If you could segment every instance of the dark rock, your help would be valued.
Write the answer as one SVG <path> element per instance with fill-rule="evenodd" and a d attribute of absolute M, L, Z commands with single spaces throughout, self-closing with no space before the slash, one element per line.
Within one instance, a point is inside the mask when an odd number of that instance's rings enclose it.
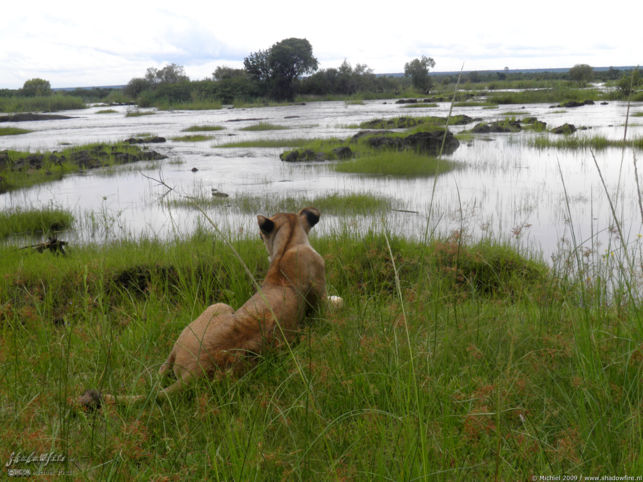
<path fill-rule="evenodd" d="M 337 159 L 344 160 L 349 159 L 353 157 L 353 153 L 349 146 L 342 146 L 337 148 L 333 149 L 333 152 Z"/>
<path fill-rule="evenodd" d="M 370 136 L 372 137 L 367 137 L 365 141 L 368 146 L 375 148 L 387 148 L 399 150 L 403 147 L 403 142 L 402 138 L 398 137 L 386 136 Z"/>
<path fill-rule="evenodd" d="M 373 135 L 381 135 L 392 134 L 392 131 L 388 130 L 362 130 L 357 133 L 351 137 L 350 142 L 354 142 L 357 141 L 363 137 Z"/>
<path fill-rule="evenodd" d="M 167 140 L 163 137 L 156 136 L 152 137 L 140 137 L 134 138 L 134 137 L 126 139 L 124 142 L 129 144 L 133 144 L 156 143 L 165 143 L 166 141 Z"/>
<path fill-rule="evenodd" d="M 575 101 L 570 101 L 563 104 L 559 104 L 558 107 L 572 108 L 587 105 L 594 105 L 594 101 L 592 100 L 586 100 L 581 102 Z"/>
<path fill-rule="evenodd" d="M 325 161 L 327 160 L 326 156 L 322 153 L 313 151 L 309 149 L 303 150 L 294 150 L 287 152 L 285 152 L 280 155 L 280 159 L 285 162 L 314 162 Z"/>
<path fill-rule="evenodd" d="M 65 115 L 50 114 L 19 113 L 19 114 L 0 116 L 0 122 L 17 122 L 32 121 L 49 120 L 65 119 L 69 119 L 73 118 Z"/>
<path fill-rule="evenodd" d="M 497 121 L 490 123 L 481 122 L 472 128 L 472 132 L 477 133 L 490 133 L 492 132 L 499 133 L 518 132 L 522 130 L 522 127 L 519 121 L 507 120 L 503 121 Z"/>
<path fill-rule="evenodd" d="M 194 167 L 191 169 L 191 172 L 198 172 L 198 168 Z"/>
<path fill-rule="evenodd" d="M 601 105 L 608 105 L 608 102 L 606 101 L 604 101 L 599 104 Z"/>
<path fill-rule="evenodd" d="M 574 133 L 577 129 L 573 124 L 566 123 L 562 125 L 552 129 L 551 132 L 555 134 L 564 134 L 566 135 Z"/>
<path fill-rule="evenodd" d="M 397 104 L 414 104 L 418 102 L 418 100 L 416 99 L 400 99 L 395 102 Z"/>
<path fill-rule="evenodd" d="M 29 167 L 33 169 L 38 169 L 42 168 L 44 159 L 44 155 L 40 154 L 30 154 L 24 159 L 29 163 Z"/>
<path fill-rule="evenodd" d="M 416 151 L 436 156 L 440 154 L 442 148 L 442 154 L 451 154 L 459 147 L 460 143 L 450 131 L 446 130 L 446 137 L 444 129 L 437 129 L 433 131 L 423 132 L 419 132 L 408 136 L 403 139 L 403 143 L 404 147 L 416 150 Z M 444 147 L 442 147 L 444 140 Z"/>

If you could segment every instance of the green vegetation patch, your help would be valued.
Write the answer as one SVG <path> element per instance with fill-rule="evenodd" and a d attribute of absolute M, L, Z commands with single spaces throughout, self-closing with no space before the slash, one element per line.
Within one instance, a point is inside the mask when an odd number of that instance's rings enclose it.
<path fill-rule="evenodd" d="M 416 104 L 410 104 L 402 105 L 402 108 L 431 108 L 438 107 L 438 103 L 418 103 Z"/>
<path fill-rule="evenodd" d="M 12 127 L 0 127 L 0 136 L 20 135 L 29 133 L 34 131 L 30 130 Z"/>
<path fill-rule="evenodd" d="M 0 193 L 31 186 L 37 184 L 61 179 L 65 174 L 94 168 L 124 164 L 145 160 L 158 160 L 166 157 L 152 150 L 144 149 L 125 143 L 99 143 L 67 148 L 59 152 L 52 152 L 34 153 L 5 150 L 0 152 Z"/>
<path fill-rule="evenodd" d="M 540 136 L 529 140 L 529 145 L 541 149 L 551 148 L 576 150 L 577 149 L 592 149 L 599 150 L 609 148 L 619 148 L 628 147 L 636 149 L 643 150 L 643 137 L 639 137 L 627 140 L 619 139 L 609 139 L 603 136 L 581 137 L 569 136 L 554 139 L 548 136 Z"/>
<path fill-rule="evenodd" d="M 260 123 L 241 128 L 238 130 L 247 131 L 259 131 L 278 130 L 282 130 L 289 129 L 289 127 L 270 123 L 264 122 L 260 122 Z"/>
<path fill-rule="evenodd" d="M 263 148 L 296 147 L 302 147 L 310 144 L 312 139 L 297 138 L 285 139 L 260 139 L 247 141 L 233 142 L 226 143 L 217 145 L 212 147 L 237 148 L 251 148 L 255 147 L 260 148 L 265 147 Z"/>
<path fill-rule="evenodd" d="M 135 111 L 128 111 L 125 115 L 125 117 L 139 117 L 149 115 L 154 115 L 156 111 L 143 111 L 137 110 Z"/>
<path fill-rule="evenodd" d="M 195 125 L 181 130 L 183 131 L 181 132 L 200 132 L 215 131 L 224 130 L 225 128 L 226 127 L 215 125 Z"/>
<path fill-rule="evenodd" d="M 0 97 L 0 112 L 52 112 L 66 110 L 83 109 L 87 107 L 82 98 L 61 94 L 53 94 L 55 95 L 27 97 L 20 96 Z"/>
<path fill-rule="evenodd" d="M 26 210 L 17 208 L 4 211 L 0 211 L 0 239 L 6 238 L 13 235 L 35 235 L 48 234 L 66 229 L 72 225 L 74 218 L 72 214 L 68 211 L 60 209 L 47 208 L 43 209 L 32 209 Z"/>
<path fill-rule="evenodd" d="M 214 137 L 215 136 L 203 135 L 187 135 L 183 136 L 180 136 L 171 138 L 171 140 L 181 142 L 199 142 L 213 139 Z"/>
<path fill-rule="evenodd" d="M 639 414 L 643 399 L 641 331 L 642 314 L 637 300 L 623 294 L 608 298 L 587 279 L 576 285 L 510 249 L 493 243 L 468 244 L 457 238 L 418 242 L 372 234 L 340 233 L 323 237 L 311 236 L 311 244 L 325 259 L 328 293 L 345 298 L 342 310 L 322 310 L 309 316 L 293 344 L 248 358 L 236 371 L 220 371 L 213 381 L 201 381 L 168 401 L 152 402 L 159 386 L 169 383 L 155 375 L 183 328 L 213 302 L 226 302 L 237 310 L 256 289 L 241 263 L 210 228 L 190 237 L 163 242 L 149 239 L 77 247 L 67 256 L 35 255 L 0 245 L 0 344 L 4 349 L 0 404 L 11 423 L 2 428 L 15 453 L 74 453 L 73 478 L 117 479 L 158 478 L 170 473 L 189 479 L 253 480 L 367 478 L 386 479 L 513 480 L 536 474 L 565 474 L 579 470 L 588 475 L 639 473 L 643 423 Z M 89 387 L 116 394 L 145 394 L 149 398 L 135 405 L 104 406 L 98 414 L 78 411 L 66 403 Z M 232 242 L 252 276 L 262 280 L 269 266 L 256 226 L 251 238 Z"/>
<path fill-rule="evenodd" d="M 430 128 L 437 127 L 444 127 L 447 122 L 447 117 L 434 116 L 418 117 L 413 117 L 403 116 L 401 117 L 387 118 L 383 119 L 379 118 L 363 122 L 359 124 L 359 128 L 364 129 L 406 129 L 414 127 L 426 127 Z M 449 125 L 464 125 L 472 122 L 476 120 L 466 115 L 456 115 L 450 117 L 448 120 Z M 417 105 L 415 104 L 407 104 L 410 105 Z"/>
<path fill-rule="evenodd" d="M 117 113 L 119 112 L 113 109 L 103 109 L 101 110 L 96 111 L 96 114 L 108 114 Z"/>
<path fill-rule="evenodd" d="M 347 173 L 355 173 L 373 175 L 382 175 L 408 177 L 418 177 L 438 175 L 454 168 L 455 164 L 449 161 L 444 160 L 423 155 L 410 151 L 385 151 L 363 156 L 352 160 L 339 163 L 333 166 L 336 171 Z"/>
<path fill-rule="evenodd" d="M 388 197 L 363 193 L 357 193 L 345 194 L 335 193 L 327 195 L 313 197 L 307 196 L 297 197 L 236 195 L 228 198 L 223 198 L 211 196 L 200 196 L 193 198 L 187 198 L 169 201 L 168 205 L 176 207 L 219 207 L 233 208 L 241 212 L 253 214 L 262 213 L 295 212 L 305 206 L 314 206 L 321 210 L 324 214 L 341 215 L 370 214 L 391 210 L 394 201 Z"/>

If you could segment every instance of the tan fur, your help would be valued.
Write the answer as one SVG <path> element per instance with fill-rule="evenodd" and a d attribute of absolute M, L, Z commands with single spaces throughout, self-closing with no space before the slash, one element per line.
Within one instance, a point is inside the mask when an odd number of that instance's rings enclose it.
<path fill-rule="evenodd" d="M 268 251 L 270 262 L 269 269 L 259 291 L 237 310 L 223 303 L 211 305 L 182 331 L 169 355 L 158 371 L 162 376 L 172 369 L 177 381 L 159 392 L 159 396 L 165 396 L 182 389 L 196 378 L 203 376 L 211 377 L 218 371 L 234 365 L 248 354 L 260 354 L 268 347 L 280 344 L 285 339 L 290 342 L 296 333 L 306 313 L 318 306 L 321 301 L 326 299 L 324 259 L 309 245 L 308 232 L 318 221 L 320 214 L 316 208 L 308 207 L 296 213 L 280 213 L 268 218 L 257 216 L 262 238 Z M 93 404 L 100 406 L 100 393 L 89 390 L 78 400 L 80 404 L 86 406 Z M 102 397 L 106 402 L 141 400 L 144 396 L 115 397 L 105 393 Z"/>

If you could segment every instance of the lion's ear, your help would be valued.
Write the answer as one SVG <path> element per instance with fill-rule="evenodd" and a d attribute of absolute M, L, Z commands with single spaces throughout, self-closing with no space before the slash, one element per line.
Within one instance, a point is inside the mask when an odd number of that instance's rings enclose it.
<path fill-rule="evenodd" d="M 321 214 L 319 210 L 313 207 L 307 207 L 300 210 L 298 214 L 301 220 L 307 234 L 311 228 L 318 223 Z"/>
<path fill-rule="evenodd" d="M 273 221 L 261 215 L 258 215 L 257 218 L 260 229 L 263 233 L 267 235 L 271 233 L 274 229 L 275 225 Z"/>

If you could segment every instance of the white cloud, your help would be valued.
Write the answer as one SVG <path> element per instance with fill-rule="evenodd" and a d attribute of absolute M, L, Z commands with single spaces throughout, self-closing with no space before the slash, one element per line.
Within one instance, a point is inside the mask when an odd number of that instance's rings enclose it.
<path fill-rule="evenodd" d="M 345 58 L 353 64 L 366 63 L 377 72 L 399 72 L 408 60 L 421 55 L 432 56 L 436 61 L 436 70 L 459 70 L 463 62 L 466 70 L 525 68 L 568 67 L 581 62 L 596 66 L 639 64 L 640 30 L 629 0 L 614 0 L 609 5 L 595 0 L 565 2 L 549 0 L 526 4 L 514 1 L 492 1 L 430 2 L 414 0 L 398 4 L 387 2 L 352 2 L 332 0 L 312 5 L 293 0 L 261 2 L 142 1 L 117 0 L 89 8 L 86 2 L 60 0 L 56 2 L 37 0 L 28 2 L 7 2 L 0 21 L 0 88 L 18 88 L 29 78 L 46 77 L 54 87 L 123 84 L 133 77 L 142 76 L 147 67 L 173 62 L 184 66 L 189 76 L 199 78 L 209 76 L 218 64 L 240 67 L 244 56 L 287 37 L 305 37 L 310 41 L 322 67 L 337 66 Z"/>

